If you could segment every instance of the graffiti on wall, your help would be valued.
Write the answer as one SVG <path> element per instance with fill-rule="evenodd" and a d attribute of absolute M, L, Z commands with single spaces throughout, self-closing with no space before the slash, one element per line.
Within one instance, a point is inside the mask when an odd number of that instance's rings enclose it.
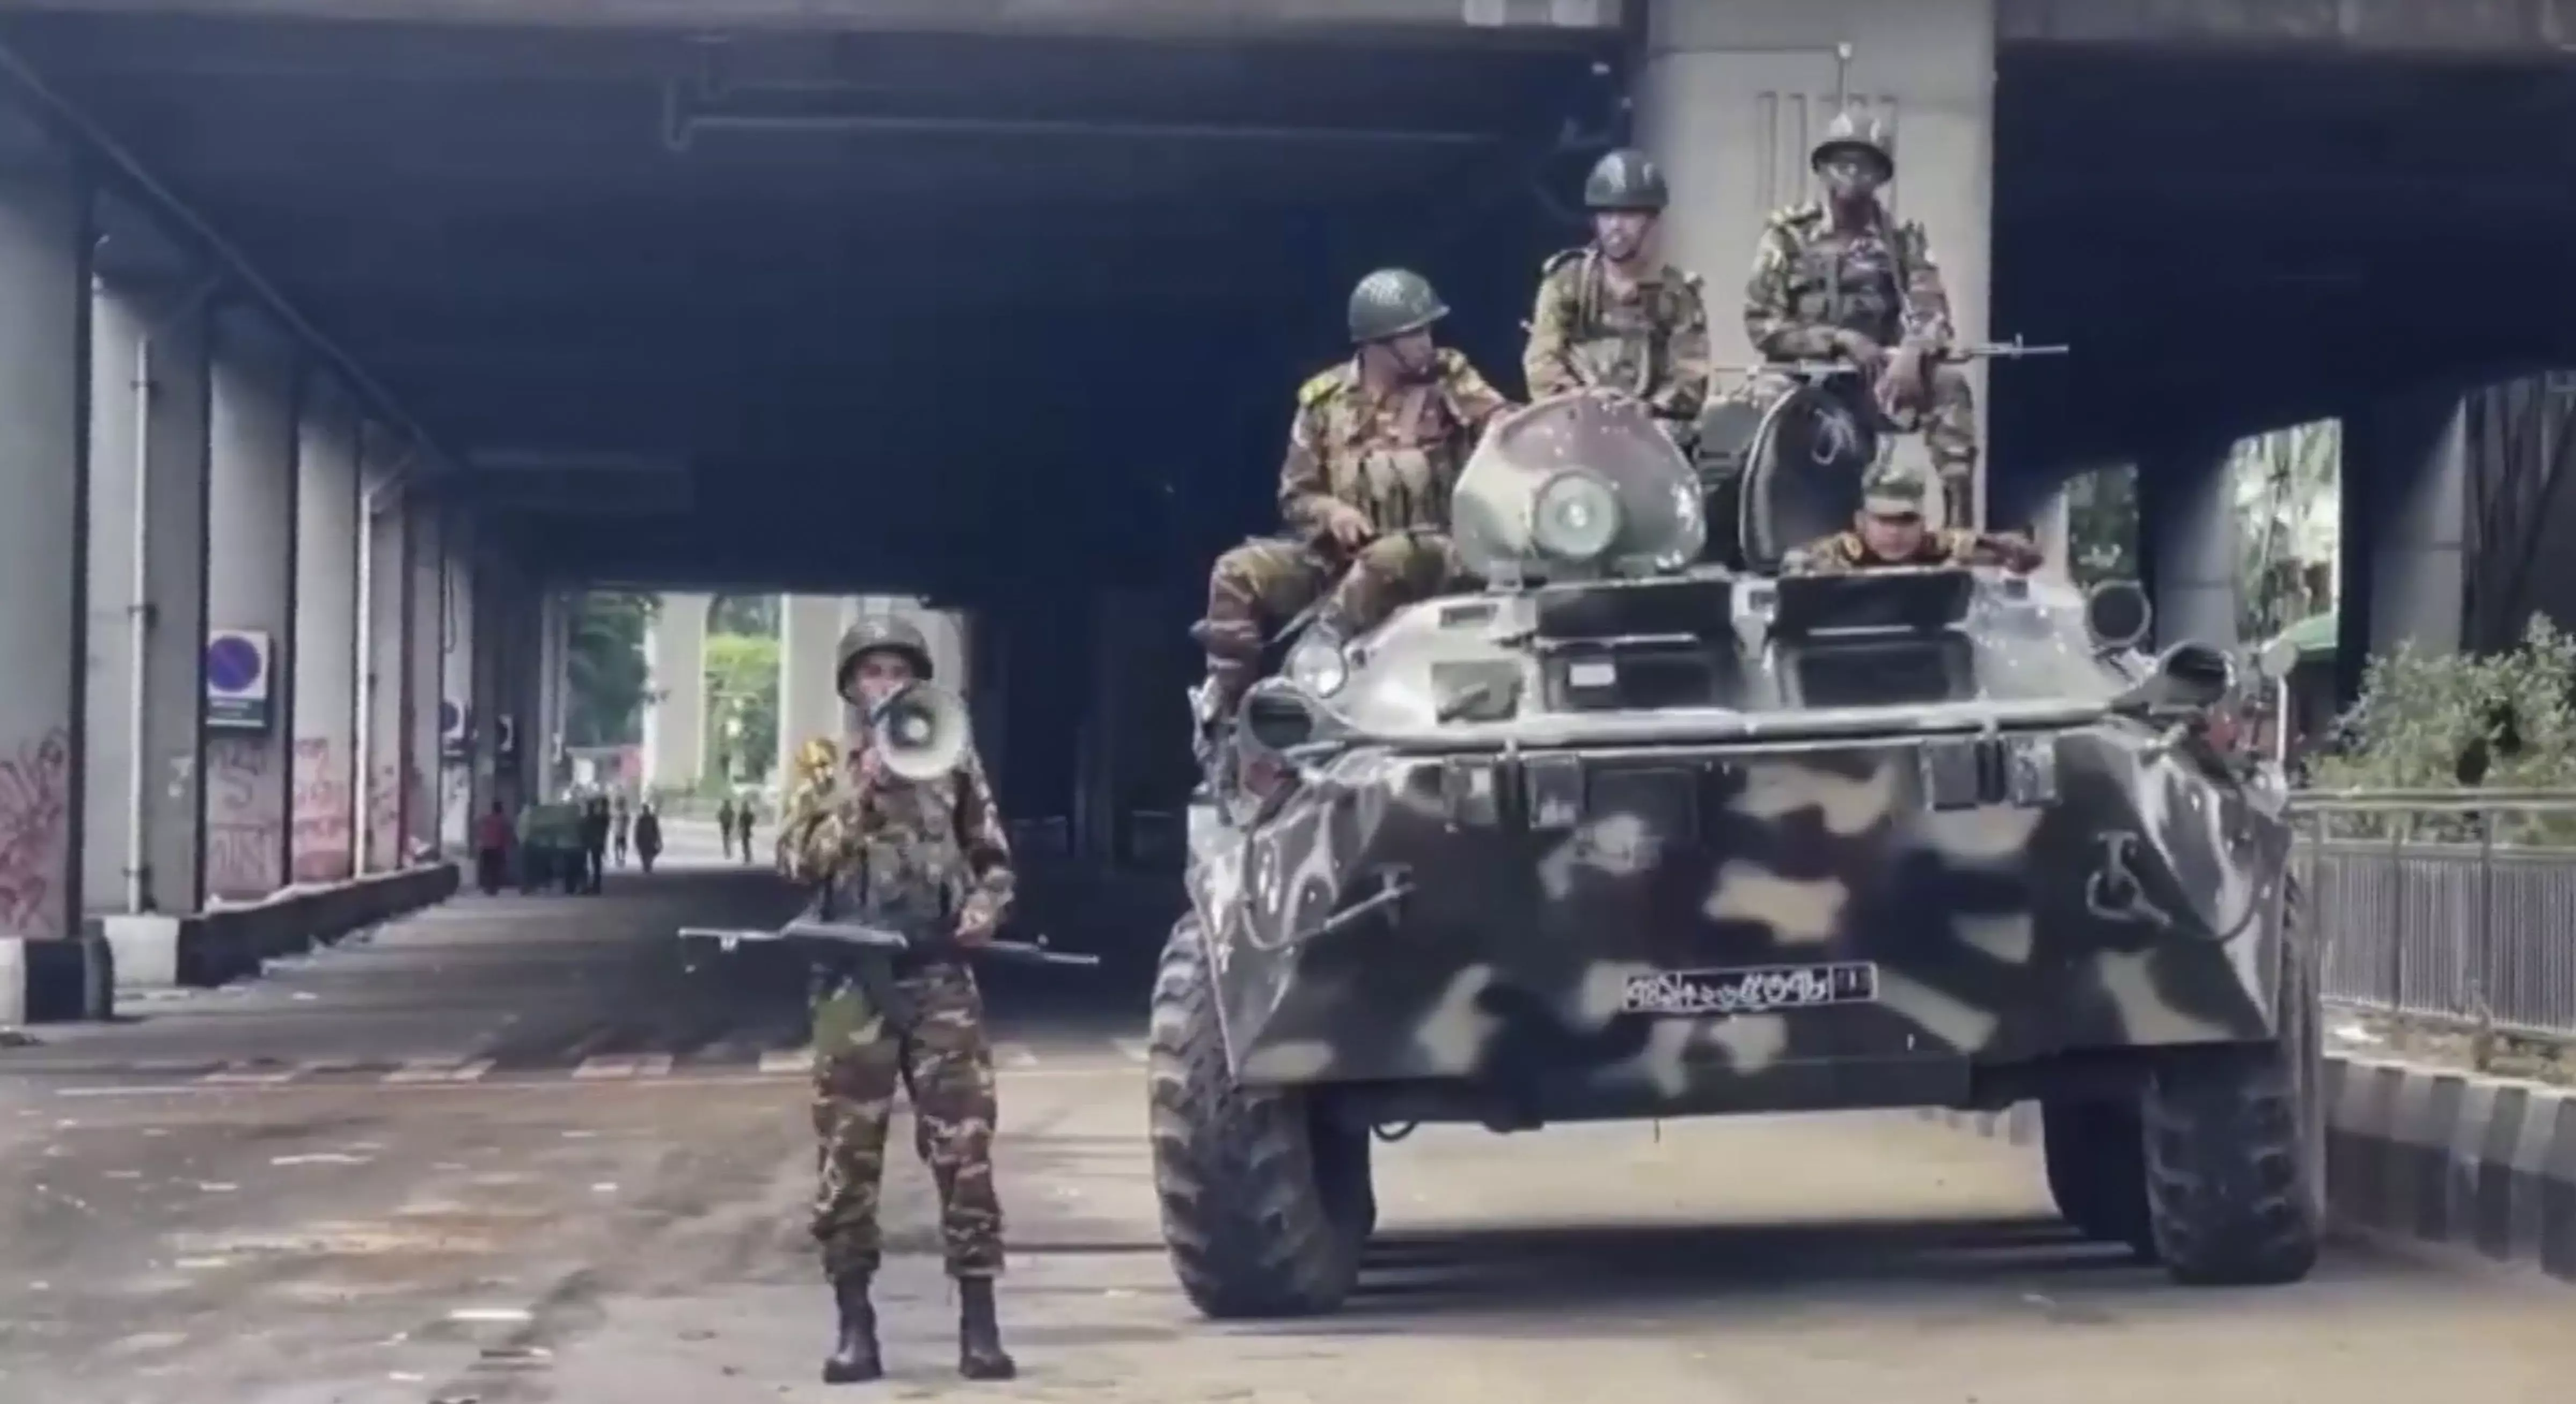
<path fill-rule="evenodd" d="M 355 803 L 346 749 L 329 737 L 298 738 L 293 748 L 293 789 L 290 803 L 292 875 L 296 882 L 329 882 L 347 878 L 351 871 Z"/>
<path fill-rule="evenodd" d="M 211 896 L 235 899 L 256 899 L 282 888 L 287 794 L 278 774 L 278 749 L 265 738 L 210 737 L 206 746 L 208 772 L 206 838 L 207 887 Z"/>
<path fill-rule="evenodd" d="M 374 766 L 369 782 L 366 809 L 368 859 L 371 869 L 382 870 L 395 865 L 400 852 L 400 770 L 394 763 L 386 762 Z"/>
<path fill-rule="evenodd" d="M 67 923 L 65 883 L 68 873 L 70 741 L 68 729 L 58 728 L 0 751 L 0 936 L 53 937 L 64 933 Z"/>

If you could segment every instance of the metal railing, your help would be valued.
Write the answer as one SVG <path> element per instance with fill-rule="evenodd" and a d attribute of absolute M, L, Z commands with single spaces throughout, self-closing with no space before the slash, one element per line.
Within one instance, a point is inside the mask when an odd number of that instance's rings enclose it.
<path fill-rule="evenodd" d="M 2299 835 L 2293 866 L 2308 896 L 2309 918 L 2325 936 L 2323 992 L 2328 999 L 2490 1032 L 2555 1040 L 2576 1038 L 2576 791 L 2300 791 L 2293 800 Z"/>

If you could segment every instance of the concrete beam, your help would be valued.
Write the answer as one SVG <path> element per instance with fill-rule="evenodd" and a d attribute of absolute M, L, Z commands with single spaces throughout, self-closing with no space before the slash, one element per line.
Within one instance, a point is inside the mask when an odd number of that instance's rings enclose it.
<path fill-rule="evenodd" d="M 706 670 L 706 648 L 712 597 L 705 594 L 667 593 L 660 596 L 660 610 L 646 638 L 649 697 L 643 715 L 643 764 L 645 786 L 685 791 L 694 788 L 705 776 L 709 703 Z"/>
<path fill-rule="evenodd" d="M 470 853 L 470 825 L 477 808 L 472 734 L 485 721 L 474 712 L 477 604 L 481 583 L 474 570 L 477 555 L 475 522 L 468 513 L 451 506 L 446 514 L 447 529 L 441 548 L 445 574 L 443 634 L 437 704 L 441 735 L 437 768 L 440 803 L 438 830 L 444 850 L 449 855 Z M 464 731 L 465 744 L 460 744 L 449 720 Z"/>
<path fill-rule="evenodd" d="M 439 710 L 451 624 L 445 514 L 435 500 L 408 503 L 404 514 L 407 537 L 406 562 L 411 579 L 406 622 L 407 668 L 402 702 L 409 715 L 409 746 L 404 758 L 404 807 L 401 818 L 405 862 L 422 861 L 439 850 L 444 790 L 440 782 L 442 741 Z"/>
<path fill-rule="evenodd" d="M 2420 654 L 2446 655 L 2461 649 L 2466 612 L 2465 547 L 2469 492 L 2463 396 L 2454 388 L 2427 388 L 2413 393 L 2380 397 L 2343 415 L 2342 466 L 2346 586 L 2341 590 L 2345 653 L 2379 655 L 2408 643 Z"/>
<path fill-rule="evenodd" d="M 2154 639 L 2160 647 L 2186 641 L 2233 649 L 2238 642 L 2238 524 L 2230 465 L 2230 444 L 2163 450 L 2139 461 L 2137 476 L 2142 557 L 2154 601 Z"/>
<path fill-rule="evenodd" d="M 2512 4 L 2426 3 L 2422 0 L 2162 0 L 2145 6 L 2134 0 L 1999 0 L 2002 36 L 2007 42 L 2106 45 L 2185 44 L 2303 48 L 2381 54 L 2439 53 L 2511 58 L 2549 58 L 2576 44 L 2576 0 L 2524 0 Z"/>
<path fill-rule="evenodd" d="M 19 0 L 17 8 L 92 13 L 190 14 L 226 17 L 484 25 L 538 28 L 660 28 L 1062 35 L 1129 35 L 1159 38 L 1313 38 L 1391 30 L 1457 34 L 1607 36 L 1619 32 L 1623 9 L 1642 0 L 1343 0 L 1324 6 L 1301 0 L 1055 0 L 1051 3 L 959 4 L 951 0 Z"/>
<path fill-rule="evenodd" d="M 10 661 L 0 676 L 0 937 L 59 938 L 72 934 L 82 903 L 81 841 L 85 804 L 80 769 L 84 724 L 82 499 L 88 436 L 83 410 L 91 300 L 87 263 L 89 198 L 67 161 L 0 107 L 0 309 L 0 458 L 0 490 L 9 508 L 0 514 L 0 657 Z"/>
<path fill-rule="evenodd" d="M 844 600 L 834 596 L 796 595 L 785 597 L 781 607 L 778 766 L 774 773 L 783 779 L 793 774 L 796 749 L 815 737 L 837 738 L 843 734 L 844 712 L 834 688 L 834 665 L 838 639 L 843 627 Z"/>
<path fill-rule="evenodd" d="M 367 872 L 387 872 L 404 865 L 401 818 L 405 811 L 412 714 L 407 702 L 411 654 L 408 645 L 412 585 L 411 544 L 400 477 L 410 466 L 412 449 L 382 426 L 370 423 L 361 430 L 360 451 L 362 553 L 359 590 L 364 602 L 364 699 L 366 734 L 361 748 L 364 786 L 362 863 Z"/>

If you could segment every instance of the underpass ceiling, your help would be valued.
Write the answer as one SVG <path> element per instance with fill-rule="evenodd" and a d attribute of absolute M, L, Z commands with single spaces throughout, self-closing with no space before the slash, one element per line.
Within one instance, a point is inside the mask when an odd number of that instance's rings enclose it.
<path fill-rule="evenodd" d="M 1488 262 L 1517 280 L 1555 242 L 1528 190 L 1536 171 L 1578 169 L 1586 154 L 1551 154 L 1567 123 L 1597 127 L 1613 90 L 1589 44 L 1308 48 L 881 35 L 706 43 L 686 36 L 22 17 L 0 24 L 5 42 L 257 265 L 452 447 L 646 451 L 696 463 L 702 499 L 655 549 L 692 549 L 730 572 L 801 551 L 847 562 L 855 529 L 881 554 L 1072 552 L 1065 529 L 1188 512 L 1173 550 L 1195 555 L 1266 505 L 1288 391 L 1337 349 L 1348 280 L 1381 261 L 1415 261 L 1455 288 Z M 598 533 L 555 516 L 526 526 L 558 554 L 632 557 L 650 532 L 630 520 Z M 1458 320 L 1506 331 L 1525 308 L 1511 299 Z M 681 129 L 711 112 L 759 125 Z M 1036 544 L 977 547 L 995 534 Z M 1232 476 L 1212 489 L 1173 480 Z"/>

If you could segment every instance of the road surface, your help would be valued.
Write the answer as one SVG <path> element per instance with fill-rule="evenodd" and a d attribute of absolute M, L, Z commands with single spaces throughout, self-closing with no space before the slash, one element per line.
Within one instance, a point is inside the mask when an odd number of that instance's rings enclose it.
<path fill-rule="evenodd" d="M 2576 1295 L 2521 1278 L 2431 1265 L 2342 1244 L 2310 1284 L 2272 1291 L 2192 1292 L 2072 1238 L 2050 1218 L 2030 1153 L 1894 1115 L 1562 1129 L 1510 1139 L 1434 1127 L 1380 1151 L 1383 1240 L 1351 1310 L 1324 1322 L 1216 1327 L 1187 1310 L 1163 1260 L 1148 1184 L 1140 1048 L 1143 971 L 1133 962 L 994 989 L 1003 1066 L 1002 1181 L 1015 1254 L 1002 1305 L 1023 1378 L 1005 1386 L 961 1383 L 926 1174 L 907 1158 L 890 1169 L 884 1384 L 833 1389 L 818 1382 L 830 1306 L 800 1222 L 811 1166 L 791 990 L 718 972 L 682 974 L 663 934 L 683 919 L 764 919 L 786 901 L 760 877 L 703 869 L 613 877 L 602 897 L 467 898 L 232 991 L 157 1002 L 139 1020 L 0 1053 L 0 1399 L 316 1404 L 544 1401 L 674 1404 L 882 1397 L 1298 1404 L 1689 1400 L 1696 1404 L 2105 1404 L 2560 1400 L 2576 1370 Z"/>

